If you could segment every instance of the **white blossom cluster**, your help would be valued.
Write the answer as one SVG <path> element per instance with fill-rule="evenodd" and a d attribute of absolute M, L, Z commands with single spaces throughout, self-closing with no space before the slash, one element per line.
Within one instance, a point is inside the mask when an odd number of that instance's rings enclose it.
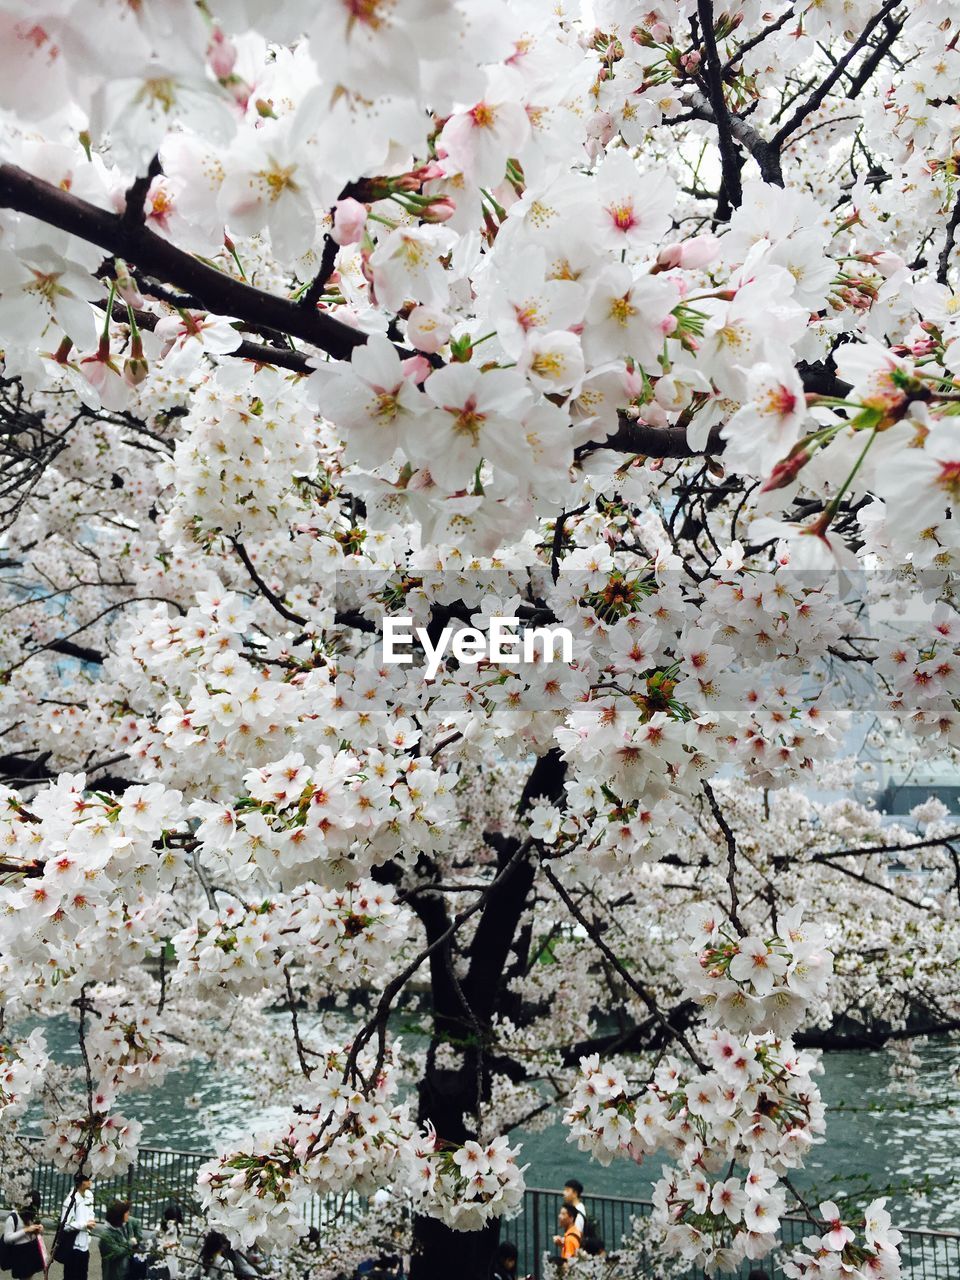
<path fill-rule="evenodd" d="M 692 942 L 682 966 L 688 993 L 703 1007 L 708 1025 L 728 1028 L 737 1034 L 767 1032 L 787 1038 L 802 1024 L 810 1004 L 825 995 L 832 971 L 833 957 L 825 945 L 823 930 L 810 922 L 803 923 L 801 907 L 790 910 L 779 920 L 776 935 L 766 938 L 753 935 L 739 936 L 724 924 L 720 910 L 706 906 L 697 910 L 688 924 Z"/>
<path fill-rule="evenodd" d="M 288 895 L 276 894 L 269 901 L 243 909 L 228 903 L 220 912 L 207 908 L 195 922 L 172 938 L 178 964 L 171 977 L 172 983 L 198 989 L 212 995 L 228 992 L 257 992 L 291 964 L 308 963 L 316 974 L 334 983 L 372 979 L 384 972 L 396 949 L 408 937 L 407 911 L 394 905 L 394 890 L 365 880 L 339 889 L 324 889 L 307 883 Z"/>
<path fill-rule="evenodd" d="M 300 1211 L 305 1196 L 349 1190 L 369 1194 L 388 1184 L 408 1192 L 414 1209 L 434 1215 L 461 1231 L 478 1230 L 491 1219 L 519 1209 L 524 1191 L 523 1173 L 515 1161 L 520 1148 L 510 1148 L 504 1136 L 483 1145 L 470 1140 L 455 1148 L 439 1139 L 433 1127 L 418 1128 L 406 1103 L 397 1103 L 395 1070 L 389 1062 L 378 1064 L 372 1088 L 360 1089 L 344 1083 L 343 1068 L 349 1050 L 331 1052 L 311 1080 L 312 1103 L 293 1118 L 287 1132 L 261 1135 L 202 1167 L 198 1177 L 201 1197 L 210 1219 L 245 1245 L 267 1237 L 285 1244 L 305 1235 L 307 1228 Z M 362 1052 L 356 1065 L 370 1070 L 371 1060 Z"/>
<path fill-rule="evenodd" d="M 0 758 L 0 1113 L 19 1125 L 35 1072 L 64 1087 L 42 1122 L 59 1167 L 117 1171 L 134 1159 L 139 1127 L 114 1109 L 189 1051 L 234 1063 L 289 1109 L 289 1122 L 214 1159 L 202 1175 L 204 1201 L 233 1239 L 296 1241 L 307 1195 L 395 1187 L 421 1214 L 461 1232 L 513 1213 L 523 1192 L 522 1153 L 503 1135 L 568 1088 L 571 1135 L 600 1160 L 666 1150 L 675 1163 L 656 1191 L 666 1250 L 717 1270 L 768 1254 L 788 1201 L 781 1177 L 824 1132 L 813 1062 L 789 1038 L 845 1009 L 878 1038 L 905 1030 L 919 999 L 954 1025 L 960 934 L 950 820 L 928 804 L 895 829 L 853 798 L 848 733 L 876 709 L 863 753 L 910 766 L 959 749 L 960 243 L 956 213 L 960 9 L 952 0 L 798 0 L 787 19 L 759 1 L 486 0 L 0 0 Z M 501 616 L 570 629 L 572 662 L 427 660 L 422 637 L 404 668 L 384 661 L 384 617 L 410 617 L 427 637 Z M 795 1276 L 895 1276 L 897 1234 L 876 1204 L 860 1224 L 823 1205 L 811 1239 L 789 1262 Z M 10 1032 L 22 1018 L 68 1016 L 91 1077 L 49 1063 L 41 1036 Z M 402 1051 L 376 1001 L 422 1016 L 411 986 L 427 981 L 438 998 L 428 1048 Z M 634 1064 L 570 1050 L 599 1040 L 613 1005 L 639 1050 Z M 450 1132 L 430 1114 L 433 1072 L 460 1089 Z M 896 882 L 885 848 L 925 874 Z M 844 792 L 835 804 L 801 794 L 807 782 Z M 668 960 L 680 937 L 694 940 L 678 971 Z"/>

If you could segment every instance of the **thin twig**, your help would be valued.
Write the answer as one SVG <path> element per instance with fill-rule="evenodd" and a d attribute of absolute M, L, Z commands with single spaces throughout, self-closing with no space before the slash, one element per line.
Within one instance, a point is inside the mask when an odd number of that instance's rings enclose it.
<path fill-rule="evenodd" d="M 312 1068 L 307 1064 L 302 1039 L 300 1034 L 295 996 L 293 991 L 292 982 L 289 966 L 285 966 L 283 970 L 287 996 L 297 1054 L 301 1070 L 304 1076 L 309 1079 L 312 1073 Z"/>
<path fill-rule="evenodd" d="M 254 566 L 243 544 L 237 538 L 231 538 L 231 542 L 249 575 L 272 608 L 285 619 L 301 626 L 306 625 L 307 619 L 289 609 L 283 602 L 266 584 Z"/>
<path fill-rule="evenodd" d="M 727 846 L 728 880 L 730 895 L 730 919 L 740 936 L 744 936 L 745 932 L 739 917 L 739 902 L 736 881 L 736 865 L 737 849 L 735 836 L 720 807 L 709 781 L 703 780 L 702 787 L 714 817 L 724 837 Z"/>
<path fill-rule="evenodd" d="M 705 1072 L 707 1069 L 690 1043 L 684 1032 L 672 1026 L 660 1010 L 652 993 L 634 978 L 604 940 L 596 927 L 584 914 L 546 862 L 541 861 L 541 867 L 546 877 L 573 916 L 585 930 L 598 950 L 605 956 L 628 986 L 644 1003 L 655 1020 L 675 1039 L 682 1045 L 691 1059 L 700 1070 Z"/>
<path fill-rule="evenodd" d="M 870 36 L 879 24 L 900 4 L 902 0 L 888 0 L 887 4 L 868 22 L 855 40 L 830 73 L 795 111 L 771 141 L 770 145 L 779 151 L 790 136 L 808 116 L 817 109 L 839 80 L 851 62 L 865 47 Z"/>

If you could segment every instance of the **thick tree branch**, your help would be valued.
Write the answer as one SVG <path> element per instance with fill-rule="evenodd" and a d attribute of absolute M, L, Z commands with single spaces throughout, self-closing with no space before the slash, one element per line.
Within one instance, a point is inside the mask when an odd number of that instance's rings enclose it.
<path fill-rule="evenodd" d="M 946 227 L 945 240 L 942 250 L 939 256 L 936 280 L 943 285 L 947 285 L 950 261 L 954 248 L 957 232 L 960 227 L 960 194 L 957 199 Z"/>
<path fill-rule="evenodd" d="M 779 148 L 772 145 L 747 121 L 735 115 L 728 113 L 730 130 L 734 138 L 743 145 L 756 162 L 763 180 L 774 185 L 783 186 Z M 688 99 L 694 112 L 699 118 L 716 121 L 715 112 L 711 102 L 701 91 L 695 91 Z"/>
<path fill-rule="evenodd" d="M 726 103 L 723 86 L 723 69 L 717 48 L 712 0 L 698 0 L 697 8 L 702 32 L 702 40 L 706 55 L 705 72 L 709 100 L 717 130 L 722 170 L 723 191 L 730 206 L 737 208 L 742 201 L 741 162 L 736 150 L 731 124 L 731 116 Z"/>
<path fill-rule="evenodd" d="M 74 235 L 196 297 L 209 311 L 259 327 L 266 326 L 304 341 L 337 358 L 348 358 L 354 349 L 366 342 L 366 335 L 327 314 L 251 286 L 195 258 L 144 227 L 98 207 L 32 175 L 15 165 L 0 165 L 0 206 L 26 214 Z"/>
<path fill-rule="evenodd" d="M 505 868 L 488 894 L 484 911 L 469 950 L 470 966 L 463 984 L 464 992 L 473 1011 L 484 1024 L 489 1023 L 502 985 L 502 975 L 534 878 L 534 862 L 532 858 L 519 858 L 516 852 L 520 842 L 515 838 L 496 841 L 488 836 L 488 843 L 498 851 L 500 866 Z M 538 759 L 527 780 L 518 808 L 521 815 L 540 797 L 553 798 L 561 793 L 567 767 L 559 750 L 555 748 Z"/>
<path fill-rule="evenodd" d="M 123 219 L 129 226 L 137 226 L 143 222 L 145 204 L 149 189 L 153 181 L 161 172 L 161 166 L 158 154 L 154 155 L 150 162 L 146 175 L 141 176 L 136 179 L 126 193 Z"/>
<path fill-rule="evenodd" d="M 77 644 L 65 638 L 56 640 L 45 646 L 47 650 L 75 658 L 85 663 L 102 664 L 105 656 L 101 650 Z"/>

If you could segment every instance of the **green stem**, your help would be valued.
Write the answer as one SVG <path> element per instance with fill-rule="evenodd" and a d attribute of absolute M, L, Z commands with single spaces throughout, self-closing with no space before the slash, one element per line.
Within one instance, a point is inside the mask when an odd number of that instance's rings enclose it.
<path fill-rule="evenodd" d="M 107 341 L 109 338 L 109 329 L 112 317 L 112 310 L 116 294 L 116 281 L 111 281 L 102 336 L 102 340 Z"/>
<path fill-rule="evenodd" d="M 877 435 L 877 428 L 875 427 L 871 430 L 865 445 L 853 467 L 838 492 L 826 508 L 822 519 L 825 519 L 824 531 L 836 514 L 842 499 L 861 467 L 863 462 Z"/>

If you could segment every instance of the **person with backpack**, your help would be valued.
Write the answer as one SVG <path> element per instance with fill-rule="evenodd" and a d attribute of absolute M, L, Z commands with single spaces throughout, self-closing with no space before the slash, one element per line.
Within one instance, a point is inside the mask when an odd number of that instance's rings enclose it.
<path fill-rule="evenodd" d="M 43 1225 L 32 1202 L 9 1214 L 4 1224 L 0 1249 L 0 1268 L 10 1272 L 14 1280 L 27 1280 L 46 1271 L 47 1259 L 43 1241 Z"/>
<path fill-rule="evenodd" d="M 577 1219 L 573 1207 L 563 1202 L 560 1207 L 559 1214 L 559 1234 L 554 1237 L 554 1242 L 560 1250 L 558 1262 L 561 1269 L 565 1269 L 565 1264 L 579 1252 L 582 1241 L 581 1231 L 576 1224 Z"/>
<path fill-rule="evenodd" d="M 580 1232 L 583 1245 L 601 1240 L 601 1234 L 599 1224 L 595 1218 L 588 1214 L 587 1210 L 582 1198 L 584 1188 L 582 1182 L 575 1178 L 571 1178 L 564 1184 L 563 1193 L 563 1202 L 572 1212 L 575 1225 Z"/>

